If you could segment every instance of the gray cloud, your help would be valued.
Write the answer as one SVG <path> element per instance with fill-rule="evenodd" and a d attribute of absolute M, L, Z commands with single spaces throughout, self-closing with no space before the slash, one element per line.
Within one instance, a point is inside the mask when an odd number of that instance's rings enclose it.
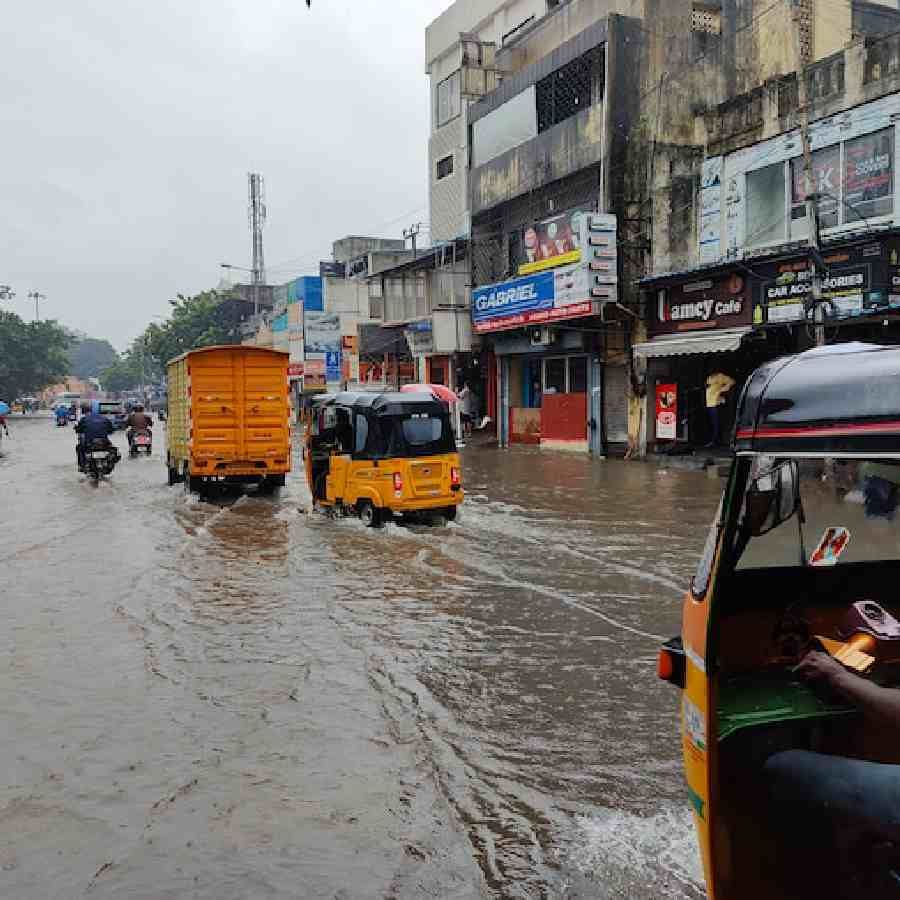
<path fill-rule="evenodd" d="M 46 314 L 124 347 L 154 315 L 166 313 L 168 297 L 214 286 L 223 260 L 246 266 L 249 250 L 246 222 L 246 171 L 257 170 L 265 175 L 269 217 L 265 241 L 271 281 L 285 280 L 327 255 L 333 238 L 369 230 L 410 210 L 425 219 L 428 94 L 423 68 L 424 27 L 449 0 L 314 0 L 310 11 L 302 0 L 165 0 L 152 4 L 130 0 L 40 0 L 13 5 L 4 15 L 4 58 L 0 79 L 0 123 L 4 162 L 0 175 L 4 214 L 0 224 L 0 282 L 13 284 L 19 295 L 11 307 L 28 316 L 27 291 L 47 293 Z M 401 222 L 387 229 L 399 235 Z"/>

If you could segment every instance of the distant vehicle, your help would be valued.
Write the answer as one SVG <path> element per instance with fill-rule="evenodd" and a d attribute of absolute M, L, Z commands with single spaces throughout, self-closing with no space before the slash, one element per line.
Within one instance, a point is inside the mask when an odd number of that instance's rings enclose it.
<path fill-rule="evenodd" d="M 124 429 L 127 425 L 127 416 L 124 404 L 120 401 L 98 401 L 100 414 L 107 416 L 111 421 L 115 429 L 119 430 Z"/>
<path fill-rule="evenodd" d="M 267 493 L 285 484 L 285 476 L 291 467 L 290 412 L 288 392 L 288 353 L 265 348 L 239 345 L 205 348 L 193 351 L 168 362 L 169 391 L 166 458 L 169 485 L 182 481 L 191 492 L 202 493 L 213 484 L 232 483 L 256 484 Z"/>
<path fill-rule="evenodd" d="M 129 454 L 131 458 L 136 458 L 142 453 L 148 456 L 152 456 L 152 432 L 148 429 L 144 429 L 140 431 L 136 431 L 132 437 L 129 449 Z"/>
<path fill-rule="evenodd" d="M 118 450 L 104 442 L 95 441 L 86 447 L 84 455 L 84 465 L 79 469 L 82 473 L 86 474 L 96 482 L 112 473 L 119 458 Z"/>

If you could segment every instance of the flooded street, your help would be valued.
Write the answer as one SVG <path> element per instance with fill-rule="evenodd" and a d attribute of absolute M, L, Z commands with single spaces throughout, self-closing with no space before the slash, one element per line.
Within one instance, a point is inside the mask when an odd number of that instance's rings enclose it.
<path fill-rule="evenodd" d="M 4 574 L 0 722 L 0 896 L 22 898 L 121 897 L 135 898 L 700 898 L 700 870 L 680 767 L 675 691 L 655 679 L 656 646 L 680 629 L 680 602 L 714 511 L 721 482 L 698 473 L 548 453 L 470 448 L 464 454 L 465 505 L 453 526 L 371 529 L 313 513 L 297 467 L 280 499 L 249 496 L 209 504 L 165 484 L 162 428 L 158 425 L 153 460 L 122 460 L 111 479 L 95 487 L 74 471 L 73 432 L 37 418 L 12 421 L 0 464 Z"/>

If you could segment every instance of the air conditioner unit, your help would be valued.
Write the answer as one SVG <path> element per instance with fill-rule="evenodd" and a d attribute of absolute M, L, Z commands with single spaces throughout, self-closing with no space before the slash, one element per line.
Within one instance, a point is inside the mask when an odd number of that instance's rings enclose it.
<path fill-rule="evenodd" d="M 545 346 L 553 343 L 553 334 L 552 329 L 544 327 L 535 327 L 530 330 L 530 342 L 532 346 Z"/>

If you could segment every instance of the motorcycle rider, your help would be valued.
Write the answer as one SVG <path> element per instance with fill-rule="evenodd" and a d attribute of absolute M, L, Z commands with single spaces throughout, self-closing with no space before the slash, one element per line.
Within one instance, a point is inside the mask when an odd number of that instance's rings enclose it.
<path fill-rule="evenodd" d="M 146 414 L 141 404 L 136 404 L 128 417 L 127 423 L 128 425 L 127 438 L 130 449 L 132 447 L 135 434 L 142 431 L 152 432 L 152 417 Z"/>
<path fill-rule="evenodd" d="M 84 469 L 86 448 L 94 442 L 101 443 L 104 449 L 115 449 L 109 438 L 113 431 L 113 426 L 110 420 L 99 412 L 99 403 L 93 403 L 90 412 L 82 416 L 74 428 L 78 438 L 76 450 L 76 457 L 79 470 Z"/>

